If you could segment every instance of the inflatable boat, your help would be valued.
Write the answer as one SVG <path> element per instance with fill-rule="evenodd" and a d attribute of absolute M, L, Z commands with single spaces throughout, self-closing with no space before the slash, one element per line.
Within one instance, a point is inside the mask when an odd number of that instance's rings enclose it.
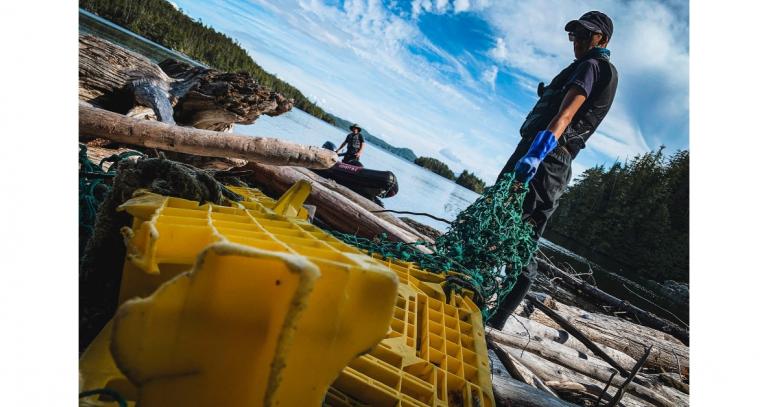
<path fill-rule="evenodd" d="M 361 195 L 380 204 L 382 204 L 378 198 L 388 198 L 396 195 L 398 191 L 398 182 L 395 174 L 390 171 L 382 171 L 369 169 L 364 167 L 341 162 L 337 162 L 334 166 L 328 169 L 318 170 L 312 170 L 317 174 L 335 181 L 339 184 L 349 188 Z M 322 146 L 333 150 L 333 143 L 327 142 Z"/>

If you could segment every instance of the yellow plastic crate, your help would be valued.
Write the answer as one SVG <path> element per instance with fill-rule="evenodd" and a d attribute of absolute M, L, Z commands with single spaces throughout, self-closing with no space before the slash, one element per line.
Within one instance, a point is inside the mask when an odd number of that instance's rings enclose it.
<path fill-rule="evenodd" d="M 491 384 L 490 370 L 481 313 L 465 291 L 464 296 L 454 292 L 447 298 L 444 289 L 445 281 L 444 276 L 423 271 L 413 264 L 396 260 L 388 261 L 377 260 L 397 273 L 400 281 L 395 311 L 387 338 L 381 341 L 371 352 L 358 358 L 348 365 L 334 383 L 324 402 L 329 406 L 386 405 L 391 406 L 495 406 Z"/>
<path fill-rule="evenodd" d="M 206 405 L 213 400 L 239 395 L 240 405 L 263 405 L 257 402 L 264 394 L 264 405 L 320 405 L 331 382 L 351 359 L 373 347 L 387 333 L 398 286 L 396 275 L 375 260 L 343 244 L 332 250 L 337 241 L 326 243 L 320 238 L 329 237 L 304 220 L 291 219 L 239 203 L 234 207 L 217 206 L 147 193 L 136 196 L 120 207 L 134 216 L 133 227 L 122 230 L 128 247 L 120 291 L 120 307 L 112 324 L 104 329 L 82 357 L 83 389 L 113 387 L 145 406 L 170 405 Z M 262 258 L 284 259 L 287 264 L 304 264 L 320 272 L 291 302 L 275 307 L 267 307 L 275 289 L 291 288 L 289 277 L 280 277 L 280 263 Z M 189 285 L 198 273 L 207 284 Z M 126 373 L 133 383 L 141 383 L 141 389 L 134 389 L 121 373 Z M 153 385 L 147 377 L 166 382 L 165 387 Z M 183 371 L 198 372 L 185 379 Z M 239 335 L 221 334 L 241 330 Z M 179 276 L 195 263 L 192 271 Z M 264 285 L 272 277 L 273 285 Z"/>
<path fill-rule="evenodd" d="M 267 196 L 257 189 L 244 187 L 227 186 L 227 188 L 243 197 L 244 201 L 234 204 L 237 206 L 253 210 L 258 210 L 265 213 L 276 213 L 291 218 L 298 218 L 304 220 L 308 219 L 308 212 L 302 205 L 311 192 L 311 185 L 306 181 L 301 180 L 288 189 L 278 201 L 276 201 Z"/>
<path fill-rule="evenodd" d="M 136 296 L 147 297 L 163 282 L 188 269 L 199 252 L 211 243 L 225 241 L 266 250 L 303 255 L 323 268 L 323 263 L 354 265 L 366 259 L 385 266 L 396 273 L 399 280 L 395 308 L 386 337 L 369 352 L 355 359 L 344 368 L 326 395 L 324 404 L 330 406 L 380 405 L 401 406 L 494 406 L 490 373 L 481 314 L 467 293 L 453 293 L 447 297 L 443 288 L 446 279 L 441 275 L 426 272 L 409 263 L 374 259 L 335 238 L 301 218 L 302 191 L 279 201 L 290 202 L 281 206 L 255 189 L 229 187 L 247 199 L 232 206 L 204 205 L 182 199 L 149 195 L 135 197 L 125 207 L 134 217 L 132 228 L 123 230 L 128 250 L 121 288 L 121 302 Z M 296 217 L 290 216 L 292 207 Z"/>

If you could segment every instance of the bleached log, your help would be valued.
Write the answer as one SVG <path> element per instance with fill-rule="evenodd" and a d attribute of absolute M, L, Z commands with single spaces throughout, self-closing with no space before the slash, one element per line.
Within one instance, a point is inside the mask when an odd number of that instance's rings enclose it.
<path fill-rule="evenodd" d="M 367 238 L 374 238 L 385 232 L 391 240 L 411 243 L 419 240 L 417 236 L 375 216 L 356 203 L 339 193 L 329 189 L 318 182 L 291 167 L 279 167 L 251 162 L 243 168 L 253 171 L 251 176 L 253 181 L 275 194 L 281 194 L 299 180 L 304 180 L 312 184 L 312 191 L 306 203 L 316 205 L 316 217 L 329 226 L 339 231 Z"/>
<path fill-rule="evenodd" d="M 492 386 L 495 399 L 496 405 L 500 407 L 539 407 L 543 406 L 562 407 L 575 407 L 575 405 L 562 400 L 555 396 L 512 378 L 501 375 L 493 375 L 492 380 Z"/>
<path fill-rule="evenodd" d="M 547 356 L 540 356 L 528 350 L 524 351 L 520 348 L 503 344 L 497 342 L 500 349 L 513 354 L 515 358 L 521 362 L 545 381 L 567 381 L 600 387 L 609 381 L 614 370 L 609 367 L 602 367 L 592 363 L 581 364 L 571 356 L 559 354 L 554 351 L 544 349 L 540 351 Z M 653 405 L 669 407 L 680 405 L 678 400 L 670 400 L 666 393 L 662 393 L 650 387 L 652 383 L 647 383 L 648 387 L 632 382 L 626 388 L 627 392 Z M 623 379 L 618 375 L 614 375 L 612 381 L 612 385 L 608 392 L 610 398 L 617 387 L 623 383 Z M 570 368 L 577 367 L 580 371 Z"/>
<path fill-rule="evenodd" d="M 207 157 L 229 157 L 256 162 L 275 165 L 288 165 L 312 168 L 330 168 L 338 158 L 334 152 L 313 146 L 307 146 L 271 138 L 245 136 L 171 125 L 153 121 L 134 119 L 112 112 L 81 103 L 79 110 L 80 136 L 104 138 L 121 143 L 151 148 L 156 148 Z"/>
<path fill-rule="evenodd" d="M 558 365 L 603 383 L 610 381 L 615 388 L 619 386 L 626 380 L 619 375 L 613 375 L 614 369 L 604 361 L 581 353 L 561 344 L 533 336 L 530 340 L 524 335 L 506 334 L 492 328 L 486 328 L 486 335 L 496 343 L 510 346 L 533 353 L 540 357 Z M 665 405 L 668 400 L 663 393 L 658 392 L 653 386 L 659 383 L 650 379 L 642 374 L 638 374 L 635 381 L 628 385 L 627 391 L 639 397 L 659 405 Z M 513 353 L 513 357 L 517 358 L 521 353 Z"/>
<path fill-rule="evenodd" d="M 231 128 L 234 123 L 243 124 L 253 123 L 262 113 L 273 117 L 288 111 L 293 107 L 293 101 L 266 87 L 260 85 L 246 72 L 228 73 L 206 68 L 194 67 L 179 61 L 169 60 L 156 64 L 147 58 L 101 38 L 90 35 L 79 35 L 79 96 L 81 100 L 91 102 L 112 111 L 125 113 L 136 105 L 151 108 L 134 110 L 131 115 L 155 115 L 173 106 L 173 110 L 166 112 L 165 117 L 157 117 L 160 121 L 171 122 L 176 118 L 181 125 L 219 131 Z M 151 89 L 149 99 L 141 92 Z"/>
<path fill-rule="evenodd" d="M 526 318 L 522 316 L 515 316 L 515 318 L 509 318 L 501 332 L 508 334 L 513 334 L 527 337 L 529 333 L 533 337 L 544 339 L 563 345 L 585 354 L 592 354 L 585 345 L 577 340 L 565 331 L 559 328 L 554 328 Z M 600 348 L 612 358 L 620 364 L 624 369 L 629 370 L 638 362 L 633 358 L 626 354 L 610 347 L 597 343 Z"/>
<path fill-rule="evenodd" d="M 646 364 L 647 367 L 658 368 L 668 372 L 677 372 L 687 377 L 689 368 L 689 349 L 677 339 L 667 334 L 639 325 L 626 321 L 620 318 L 592 313 L 546 298 L 547 305 L 554 309 L 587 336 L 592 341 L 620 351 L 637 360 L 642 356 L 648 346 L 653 344 L 654 348 Z M 533 307 L 527 305 L 527 300 L 524 300 L 526 305 L 518 308 L 515 312 L 531 320 L 553 328 L 558 329 L 559 325 L 539 310 L 535 309 L 528 313 Z"/>
<path fill-rule="evenodd" d="M 515 359 L 514 356 L 506 352 L 498 350 L 494 340 L 486 335 L 489 351 L 495 353 L 498 358 L 506 370 L 512 377 L 532 386 L 548 393 L 557 398 L 557 394 L 550 389 L 539 377 L 524 365 Z"/>
<path fill-rule="evenodd" d="M 362 196 L 350 189 L 333 181 L 316 174 L 310 170 L 303 168 L 296 168 L 296 170 L 304 175 L 329 189 L 339 193 L 351 200 L 371 213 L 375 216 L 396 226 L 412 234 L 418 238 L 429 243 L 433 243 L 432 239 L 424 235 L 397 217 L 390 214 L 376 211 L 384 210 L 384 208 L 372 201 Z"/>
<path fill-rule="evenodd" d="M 532 352 L 538 355 L 568 368 L 599 380 L 602 380 L 604 376 L 603 372 L 610 376 L 615 369 L 607 363 L 600 359 L 581 352 L 559 343 L 536 336 L 529 337 L 523 333 L 504 333 L 493 328 L 487 327 L 486 332 L 487 337 L 491 338 L 494 342 L 523 349 L 528 352 Z"/>
<path fill-rule="evenodd" d="M 604 384 L 599 381 L 556 364 L 538 356 L 530 352 L 524 352 L 520 349 L 515 347 L 502 344 L 497 344 L 498 352 L 504 352 L 513 356 L 532 371 L 546 383 L 552 381 L 581 383 L 587 389 L 589 393 L 599 397 L 598 387 L 602 391 Z M 630 394 L 622 400 L 624 405 L 633 407 L 638 406 L 647 406 L 649 403 L 638 399 L 634 396 Z M 606 401 L 606 394 L 609 400 L 613 395 L 615 388 L 610 388 L 602 398 Z"/>
<path fill-rule="evenodd" d="M 659 317 L 652 313 L 642 309 L 632 304 L 628 301 L 619 299 L 582 280 L 577 279 L 570 274 L 558 268 L 543 258 L 537 257 L 539 270 L 546 271 L 558 277 L 565 283 L 574 288 L 578 291 L 600 301 L 605 304 L 630 313 L 639 319 L 642 324 L 673 336 L 687 345 L 689 342 L 689 334 L 688 330 L 668 320 Z"/>

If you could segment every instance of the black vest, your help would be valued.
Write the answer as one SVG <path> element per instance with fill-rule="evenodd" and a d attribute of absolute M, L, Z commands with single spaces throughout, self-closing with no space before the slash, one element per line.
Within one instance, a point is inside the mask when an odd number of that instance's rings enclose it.
<path fill-rule="evenodd" d="M 354 132 L 347 134 L 348 146 L 348 152 L 355 153 L 361 149 L 362 143 L 362 136 L 360 132 L 356 134 Z"/>
<path fill-rule="evenodd" d="M 520 130 L 523 139 L 533 139 L 538 132 L 546 129 L 554 116 L 558 113 L 563 100 L 568 90 L 564 87 L 580 63 L 591 58 L 598 61 L 600 69 L 600 74 L 588 98 L 577 112 L 559 140 L 559 144 L 566 146 L 574 159 L 579 150 L 583 149 L 587 140 L 595 131 L 611 107 L 616 91 L 618 80 L 617 71 L 607 58 L 588 55 L 575 61 L 558 74 L 547 87 L 539 83 L 538 93 L 539 99 L 526 118 Z"/>

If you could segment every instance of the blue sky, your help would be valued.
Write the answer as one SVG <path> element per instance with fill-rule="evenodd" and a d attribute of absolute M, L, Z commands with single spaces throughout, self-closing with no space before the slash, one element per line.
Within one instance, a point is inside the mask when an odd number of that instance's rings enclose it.
<path fill-rule="evenodd" d="M 312 0 L 251 1 L 223 0 L 199 1 L 173 0 L 174 4 L 192 17 L 237 40 L 263 68 L 292 84 L 329 112 L 358 123 L 372 133 L 397 146 L 411 147 L 418 155 L 433 156 L 447 163 L 456 172 L 467 169 L 492 182 L 519 140 L 519 126 L 534 103 L 537 82 L 547 82 L 573 59 L 572 48 L 563 29 L 566 22 L 597 8 L 613 18 L 615 30 L 609 47 L 621 78 L 612 110 L 574 162 L 574 177 L 595 164 L 609 164 L 666 145 L 669 152 L 688 147 L 688 98 L 689 34 L 687 1 L 635 1 L 617 0 L 595 1 L 435 0 L 330 1 Z"/>

